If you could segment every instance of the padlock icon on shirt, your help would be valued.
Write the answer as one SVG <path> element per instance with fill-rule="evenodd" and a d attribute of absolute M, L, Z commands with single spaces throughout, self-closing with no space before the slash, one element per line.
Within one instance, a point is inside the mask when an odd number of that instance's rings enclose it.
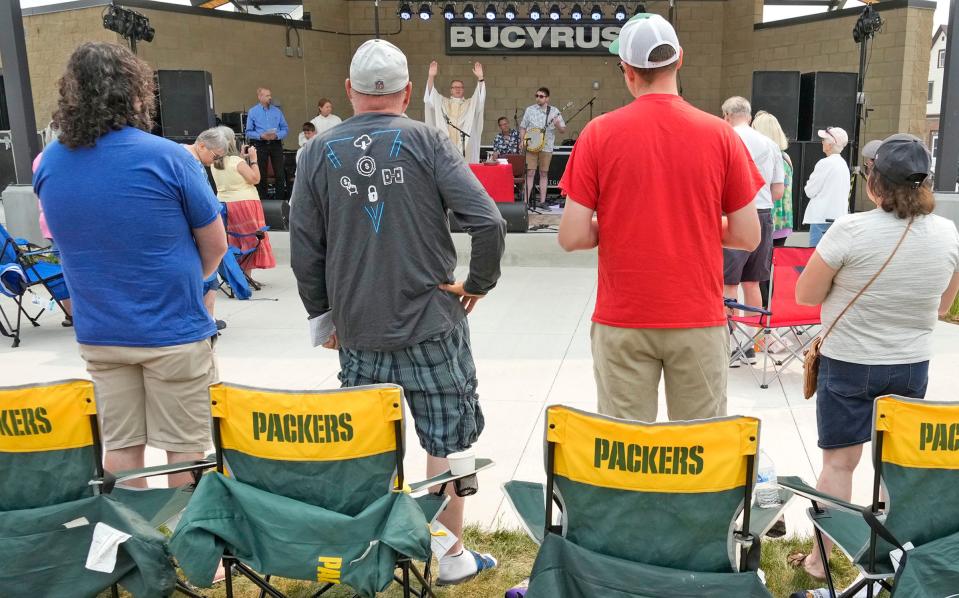
<path fill-rule="evenodd" d="M 368 189 L 368 201 L 372 203 L 378 201 L 378 193 L 376 188 L 374 185 L 370 185 Z"/>

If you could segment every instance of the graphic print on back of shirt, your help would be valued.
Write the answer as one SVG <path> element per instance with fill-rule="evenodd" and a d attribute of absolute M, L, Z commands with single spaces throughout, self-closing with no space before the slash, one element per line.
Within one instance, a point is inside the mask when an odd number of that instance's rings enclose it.
<path fill-rule="evenodd" d="M 335 171 L 344 168 L 344 162 L 353 164 L 353 174 L 342 174 L 339 179 L 339 186 L 345 191 L 345 195 L 339 194 L 341 198 L 358 203 L 369 218 L 375 235 L 380 232 L 385 206 L 376 175 L 378 168 L 383 187 L 395 184 L 404 184 L 403 167 L 390 167 L 380 168 L 372 150 L 383 147 L 382 141 L 390 141 L 389 150 L 385 161 L 389 162 L 397 158 L 402 147 L 401 130 L 391 129 L 371 132 L 357 136 L 334 139 L 327 142 L 324 149 L 326 159 Z M 365 189 L 365 194 L 360 191 Z"/>

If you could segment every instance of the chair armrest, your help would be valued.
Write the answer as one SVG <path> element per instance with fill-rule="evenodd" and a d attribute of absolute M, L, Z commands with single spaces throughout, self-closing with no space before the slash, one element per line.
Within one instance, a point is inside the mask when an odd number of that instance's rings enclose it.
<path fill-rule="evenodd" d="M 733 299 L 725 298 L 724 303 L 725 307 L 731 309 L 738 309 L 747 312 L 756 313 L 767 316 L 771 316 L 772 312 L 763 308 L 751 306 L 740 303 Z"/>
<path fill-rule="evenodd" d="M 508 502 L 519 518 L 526 532 L 532 540 L 538 544 L 542 544 L 545 533 L 546 516 L 545 501 L 545 486 L 540 483 L 512 480 L 503 484 L 502 488 Z"/>
<path fill-rule="evenodd" d="M 426 480 L 409 484 L 412 494 L 416 494 L 422 492 L 427 491 L 430 487 L 444 485 L 457 480 L 472 476 L 479 472 L 492 467 L 494 463 L 491 459 L 480 458 L 476 458 L 474 469 L 466 474 L 460 475 L 454 475 L 448 470 Z"/>
<path fill-rule="evenodd" d="M 816 503 L 823 503 L 848 512 L 859 514 L 863 512 L 864 507 L 848 502 L 825 493 L 807 484 L 797 476 L 785 476 L 777 478 L 777 483 L 781 486 L 791 491 L 795 494 Z"/>
<path fill-rule="evenodd" d="M 216 465 L 215 461 L 201 460 L 195 460 L 125 471 L 114 474 L 106 472 L 103 478 L 94 478 L 89 484 L 94 485 L 101 485 L 105 494 L 109 493 L 116 483 L 162 475 L 166 475 L 214 468 Z"/>
<path fill-rule="evenodd" d="M 750 510 L 750 533 L 759 538 L 763 538 L 780 517 L 782 513 L 791 501 L 795 498 L 796 494 L 792 491 L 786 488 L 780 487 L 779 492 L 780 500 L 781 504 L 774 508 L 763 508 L 753 505 Z"/>

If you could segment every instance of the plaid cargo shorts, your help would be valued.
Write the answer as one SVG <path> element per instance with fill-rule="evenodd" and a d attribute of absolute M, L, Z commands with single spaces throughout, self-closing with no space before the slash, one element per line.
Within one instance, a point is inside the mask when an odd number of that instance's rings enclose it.
<path fill-rule="evenodd" d="M 385 352 L 339 348 L 340 369 L 339 378 L 343 387 L 385 383 L 399 384 L 403 388 L 421 446 L 432 456 L 441 457 L 470 448 L 484 428 L 484 418 L 478 401 L 476 372 L 470 345 L 468 322 L 465 318 L 448 333 L 400 350 Z"/>

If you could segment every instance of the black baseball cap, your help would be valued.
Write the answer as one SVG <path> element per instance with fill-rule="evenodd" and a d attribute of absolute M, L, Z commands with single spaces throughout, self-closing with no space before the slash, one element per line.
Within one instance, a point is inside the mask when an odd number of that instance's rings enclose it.
<path fill-rule="evenodd" d="M 876 154 L 874 165 L 876 170 L 894 183 L 911 186 L 917 189 L 929 175 L 931 164 L 931 155 L 921 139 L 912 135 L 904 134 L 897 134 L 884 139 Z"/>

